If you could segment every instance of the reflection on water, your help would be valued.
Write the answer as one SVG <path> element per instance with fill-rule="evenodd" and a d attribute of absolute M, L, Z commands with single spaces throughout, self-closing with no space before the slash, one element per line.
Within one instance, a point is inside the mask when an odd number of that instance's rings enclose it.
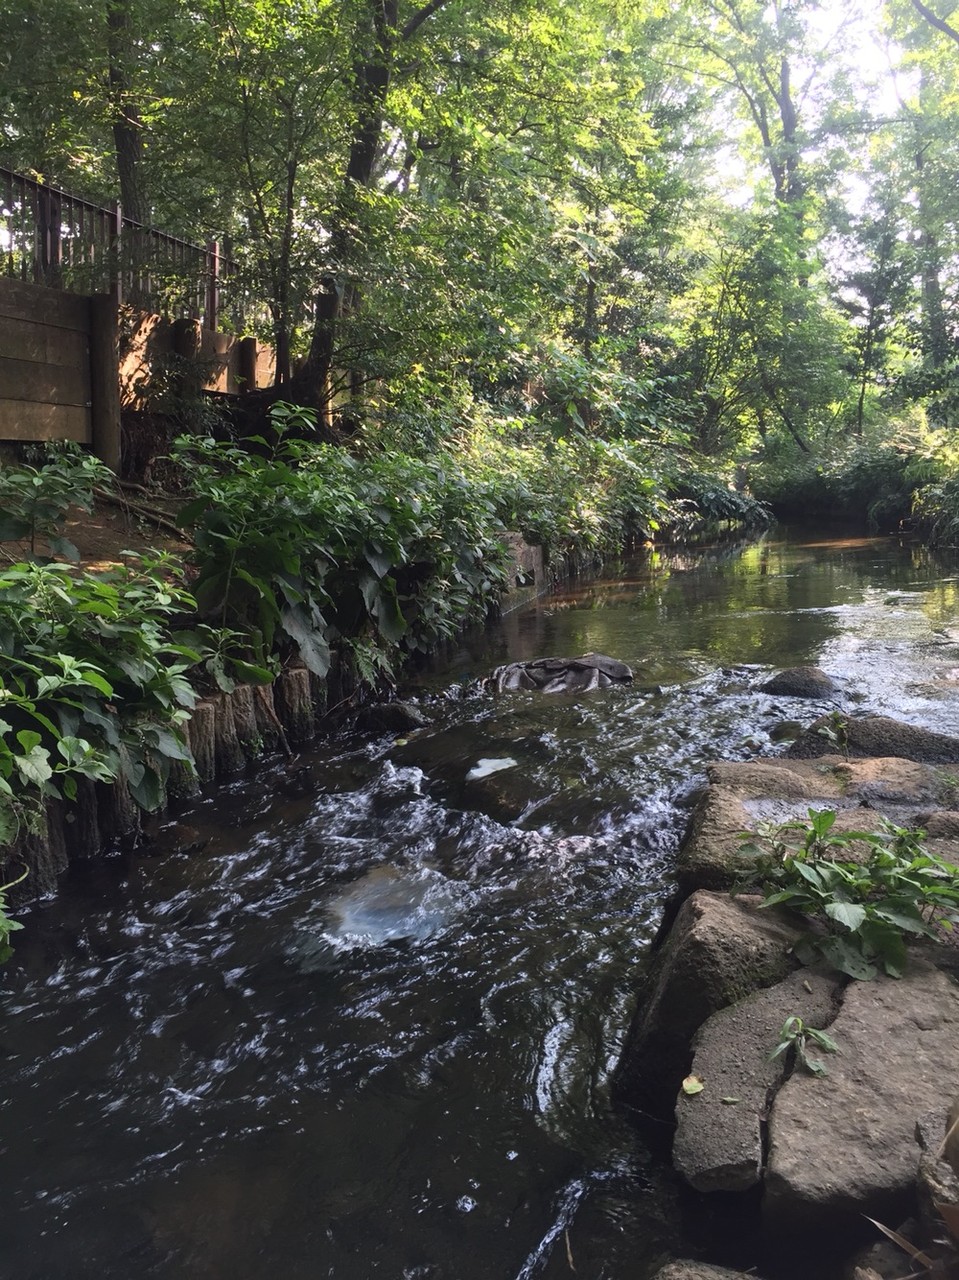
<path fill-rule="evenodd" d="M 295 772 L 275 764 L 194 806 L 153 850 L 72 870 L 64 899 L 35 913 L 2 982 L 5 1103 L 0 1121 L 0 1174 L 4 1195 L 0 1274 L 39 1280 L 211 1277 L 441 1277 L 447 1280 L 588 1276 L 593 1280 L 642 1280 L 678 1242 L 669 1183 L 606 1097 L 606 1077 L 628 1018 L 630 990 L 669 886 L 684 794 L 708 758 L 771 751 L 779 722 L 829 709 L 756 692 L 770 667 L 817 662 L 840 682 L 840 706 L 881 710 L 959 733 L 959 578 L 923 552 L 882 540 L 770 540 L 718 552 L 656 554 L 611 577 L 542 600 L 462 647 L 416 690 L 433 724 L 402 741 L 343 739 L 303 759 Z M 590 651 L 609 653 L 634 667 L 636 682 L 582 696 L 476 695 L 473 680 L 503 662 Z M 185 823 L 202 854 L 177 855 L 174 828 Z"/>

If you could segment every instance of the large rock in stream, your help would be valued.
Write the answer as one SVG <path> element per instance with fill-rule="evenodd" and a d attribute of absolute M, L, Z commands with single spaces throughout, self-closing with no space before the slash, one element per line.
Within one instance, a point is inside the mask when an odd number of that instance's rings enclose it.
<path fill-rule="evenodd" d="M 914 960 L 900 980 L 881 976 L 870 982 L 852 982 L 845 990 L 842 1005 L 829 1031 L 839 1048 L 828 1060 L 828 1075 L 822 1079 L 796 1071 L 776 1096 L 770 1118 L 764 1215 L 773 1230 L 794 1233 L 840 1227 L 852 1231 L 863 1213 L 888 1223 L 897 1223 L 911 1206 L 917 1169 L 916 1122 L 925 1112 L 944 1111 L 955 1091 L 959 1069 L 959 987 L 954 978 L 921 960 Z"/>
<path fill-rule="evenodd" d="M 846 755 L 856 758 L 895 758 L 937 764 L 959 763 L 959 738 L 882 716 L 870 715 L 846 719 L 842 725 Z M 832 754 L 836 751 L 835 740 L 836 727 L 830 717 L 823 717 L 816 721 L 788 748 L 787 755 L 793 759 L 810 759 Z"/>
<path fill-rule="evenodd" d="M 704 1085 L 701 1092 L 690 1095 L 680 1090 L 676 1105 L 677 1126 L 673 1148 L 674 1167 L 694 1189 L 702 1192 L 747 1190 L 761 1183 L 763 1172 L 763 1131 L 769 1103 L 785 1077 L 788 1059 L 785 1054 L 769 1059 L 787 1017 L 798 1016 L 809 1026 L 824 1030 L 834 1019 L 842 981 L 825 973 L 802 969 L 774 985 L 713 1014 L 695 1035 L 692 1074 Z"/>
<path fill-rule="evenodd" d="M 801 931 L 773 910 L 759 911 L 756 899 L 733 900 L 726 895 L 702 891 L 685 900 L 663 945 L 654 957 L 616 1074 L 615 1087 L 621 1099 L 643 1111 L 665 1116 L 671 1113 L 679 1086 L 689 1069 L 694 1034 L 713 1013 L 781 980 L 799 964 L 790 952 Z"/>
<path fill-rule="evenodd" d="M 955 862 L 959 853 L 959 824 L 949 821 L 949 812 L 955 804 L 956 778 L 951 772 L 929 764 L 902 758 L 848 759 L 832 754 L 816 759 L 777 758 L 742 762 L 720 762 L 707 766 L 709 784 L 695 807 L 678 859 L 678 878 L 683 893 L 702 887 L 729 888 L 743 876 L 744 864 L 740 850 L 746 833 L 761 824 L 805 820 L 809 809 L 830 809 L 837 812 L 836 831 L 875 830 L 883 814 L 899 825 L 927 827 L 930 849 Z"/>
<path fill-rule="evenodd" d="M 776 696 L 786 696 L 813 700 L 830 698 L 838 691 L 838 687 L 831 677 L 819 668 L 807 665 L 784 670 L 774 675 L 760 686 L 761 691 Z"/>

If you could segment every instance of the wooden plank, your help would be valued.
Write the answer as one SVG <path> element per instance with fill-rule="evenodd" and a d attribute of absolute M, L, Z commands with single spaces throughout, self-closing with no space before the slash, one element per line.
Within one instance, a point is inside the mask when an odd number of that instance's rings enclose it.
<path fill-rule="evenodd" d="M 78 368 L 86 366 L 88 359 L 88 343 L 86 334 L 79 331 L 55 327 L 17 319 L 0 314 L 0 354 L 7 358 Z"/>
<path fill-rule="evenodd" d="M 26 401 L 87 407 L 91 399 L 89 367 L 79 369 L 0 357 L 0 399 Z"/>
<path fill-rule="evenodd" d="M 73 406 L 61 406 L 0 399 L 0 440 L 46 440 L 69 439 L 84 443 L 91 442 L 90 409 Z"/>
<path fill-rule="evenodd" d="M 84 296 L 65 292 L 46 287 L 0 277 L 0 314 L 36 323 L 53 325 L 86 333 L 89 327 L 89 312 L 88 299 Z"/>

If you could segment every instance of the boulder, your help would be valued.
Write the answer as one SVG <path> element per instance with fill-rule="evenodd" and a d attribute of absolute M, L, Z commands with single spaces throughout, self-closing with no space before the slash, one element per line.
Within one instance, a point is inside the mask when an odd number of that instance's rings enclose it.
<path fill-rule="evenodd" d="M 513 663 L 496 668 L 483 684 L 496 692 L 507 690 L 536 690 L 546 693 L 583 692 L 631 681 L 634 674 L 626 664 L 601 654 L 590 653 L 574 658 L 546 658 L 520 663 Z"/>
<path fill-rule="evenodd" d="M 760 686 L 761 691 L 776 696 L 784 696 L 808 699 L 820 699 L 829 698 L 838 691 L 838 687 L 832 679 L 818 667 L 807 665 L 788 669 L 776 674 Z"/>
<path fill-rule="evenodd" d="M 762 988 L 773 986 L 798 966 L 790 951 L 800 932 L 774 910 L 758 910 L 755 899 L 733 900 L 724 894 L 702 891 L 694 893 L 684 902 L 669 933 L 654 956 L 614 1079 L 615 1092 L 629 1106 L 658 1115 L 670 1115 L 681 1082 L 690 1069 L 692 1037 L 709 1016 Z"/>
<path fill-rule="evenodd" d="M 848 986 L 830 1034 L 838 1043 L 838 1052 L 830 1056 L 825 1079 L 795 1073 L 776 1095 L 770 1118 L 764 1217 L 773 1232 L 825 1231 L 833 1227 L 854 1230 L 864 1213 L 885 1222 L 896 1222 L 906 1215 L 914 1194 L 917 1160 L 914 1132 L 919 1115 L 943 1106 L 955 1085 L 959 1039 L 959 984 L 930 964 L 914 959 L 902 980 L 885 977 Z"/>
<path fill-rule="evenodd" d="M 947 1134 L 944 1147 L 944 1157 L 949 1162 L 955 1173 L 959 1176 L 959 1096 L 957 1096 L 948 1115 L 948 1123 Z"/>
<path fill-rule="evenodd" d="M 702 1092 L 690 1096 L 680 1091 L 676 1105 L 677 1126 L 673 1149 L 673 1165 L 693 1188 L 702 1192 L 747 1190 L 761 1182 L 763 1170 L 763 1129 L 769 1100 L 782 1081 L 788 1065 L 785 1053 L 770 1061 L 769 1055 L 778 1042 L 783 1023 L 791 1016 L 800 1016 L 808 1026 L 823 1030 L 833 1021 L 842 984 L 832 976 L 810 970 L 803 970 L 710 1016 L 695 1036 L 692 1072 L 704 1085 Z"/>
<path fill-rule="evenodd" d="M 954 737 L 882 716 L 862 716 L 848 719 L 845 723 L 846 753 L 849 757 L 897 757 L 908 760 L 932 763 L 959 763 L 959 738 Z M 787 750 L 787 756 L 793 759 L 809 759 L 834 754 L 836 745 L 822 731 L 835 728 L 831 717 L 820 717 Z"/>
<path fill-rule="evenodd" d="M 783 821 L 804 814 L 812 804 L 820 808 L 840 806 L 846 788 L 837 778 L 818 767 L 776 759 L 732 763 L 724 762 L 710 764 L 707 769 L 709 784 L 696 806 L 678 855 L 677 870 L 681 892 L 690 892 L 697 888 L 728 888 L 738 879 L 740 863 L 739 849 L 744 841 L 744 833 L 763 820 Z"/>

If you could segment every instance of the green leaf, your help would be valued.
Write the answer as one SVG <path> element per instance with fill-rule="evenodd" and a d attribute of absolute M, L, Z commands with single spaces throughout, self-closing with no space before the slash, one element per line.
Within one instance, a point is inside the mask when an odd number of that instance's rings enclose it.
<path fill-rule="evenodd" d="M 69 539 L 63 536 L 48 536 L 47 540 L 53 552 L 74 563 L 80 562 L 80 552 L 74 543 Z"/>
<path fill-rule="evenodd" d="M 364 554 L 367 562 L 371 567 L 378 578 L 383 578 L 393 566 L 394 561 L 390 555 L 367 548 Z"/>
<path fill-rule="evenodd" d="M 141 771 L 131 769 L 128 774 L 128 784 L 130 792 L 137 804 L 147 812 L 154 812 L 161 806 L 165 799 L 164 790 L 161 779 L 155 770 L 143 762 Z M 134 780 L 136 773 L 140 775 Z"/>
<path fill-rule="evenodd" d="M 113 687 L 110 683 L 100 672 L 88 668 L 83 670 L 81 674 L 82 680 L 87 684 L 96 689 L 108 698 L 114 697 L 114 691 Z"/>
<path fill-rule="evenodd" d="M 838 1052 L 839 1047 L 835 1040 L 830 1037 L 827 1032 L 814 1028 L 806 1027 L 805 1031 L 806 1037 L 813 1040 L 822 1048 L 828 1052 Z"/>
<path fill-rule="evenodd" d="M 324 677 L 329 669 L 331 658 L 329 645 L 324 634 L 310 625 L 299 609 L 287 606 L 282 612 L 280 621 L 284 631 L 295 641 L 301 658 L 309 670 L 319 677 Z"/>
<path fill-rule="evenodd" d="M 825 911 L 827 916 L 849 930 L 854 932 L 859 929 L 866 917 L 867 913 L 865 907 L 858 904 L 842 902 L 832 902 L 826 904 Z"/>
<path fill-rule="evenodd" d="M 836 937 L 817 940 L 818 948 L 823 957 L 836 969 L 859 981 L 868 981 L 875 977 L 877 972 L 876 966 L 868 960 L 852 941 L 844 937 Z"/>
<path fill-rule="evenodd" d="M 35 745 L 27 754 L 16 758 L 16 767 L 22 778 L 27 782 L 42 787 L 52 776 L 53 771 L 49 763 L 49 752 L 44 748 Z"/>

